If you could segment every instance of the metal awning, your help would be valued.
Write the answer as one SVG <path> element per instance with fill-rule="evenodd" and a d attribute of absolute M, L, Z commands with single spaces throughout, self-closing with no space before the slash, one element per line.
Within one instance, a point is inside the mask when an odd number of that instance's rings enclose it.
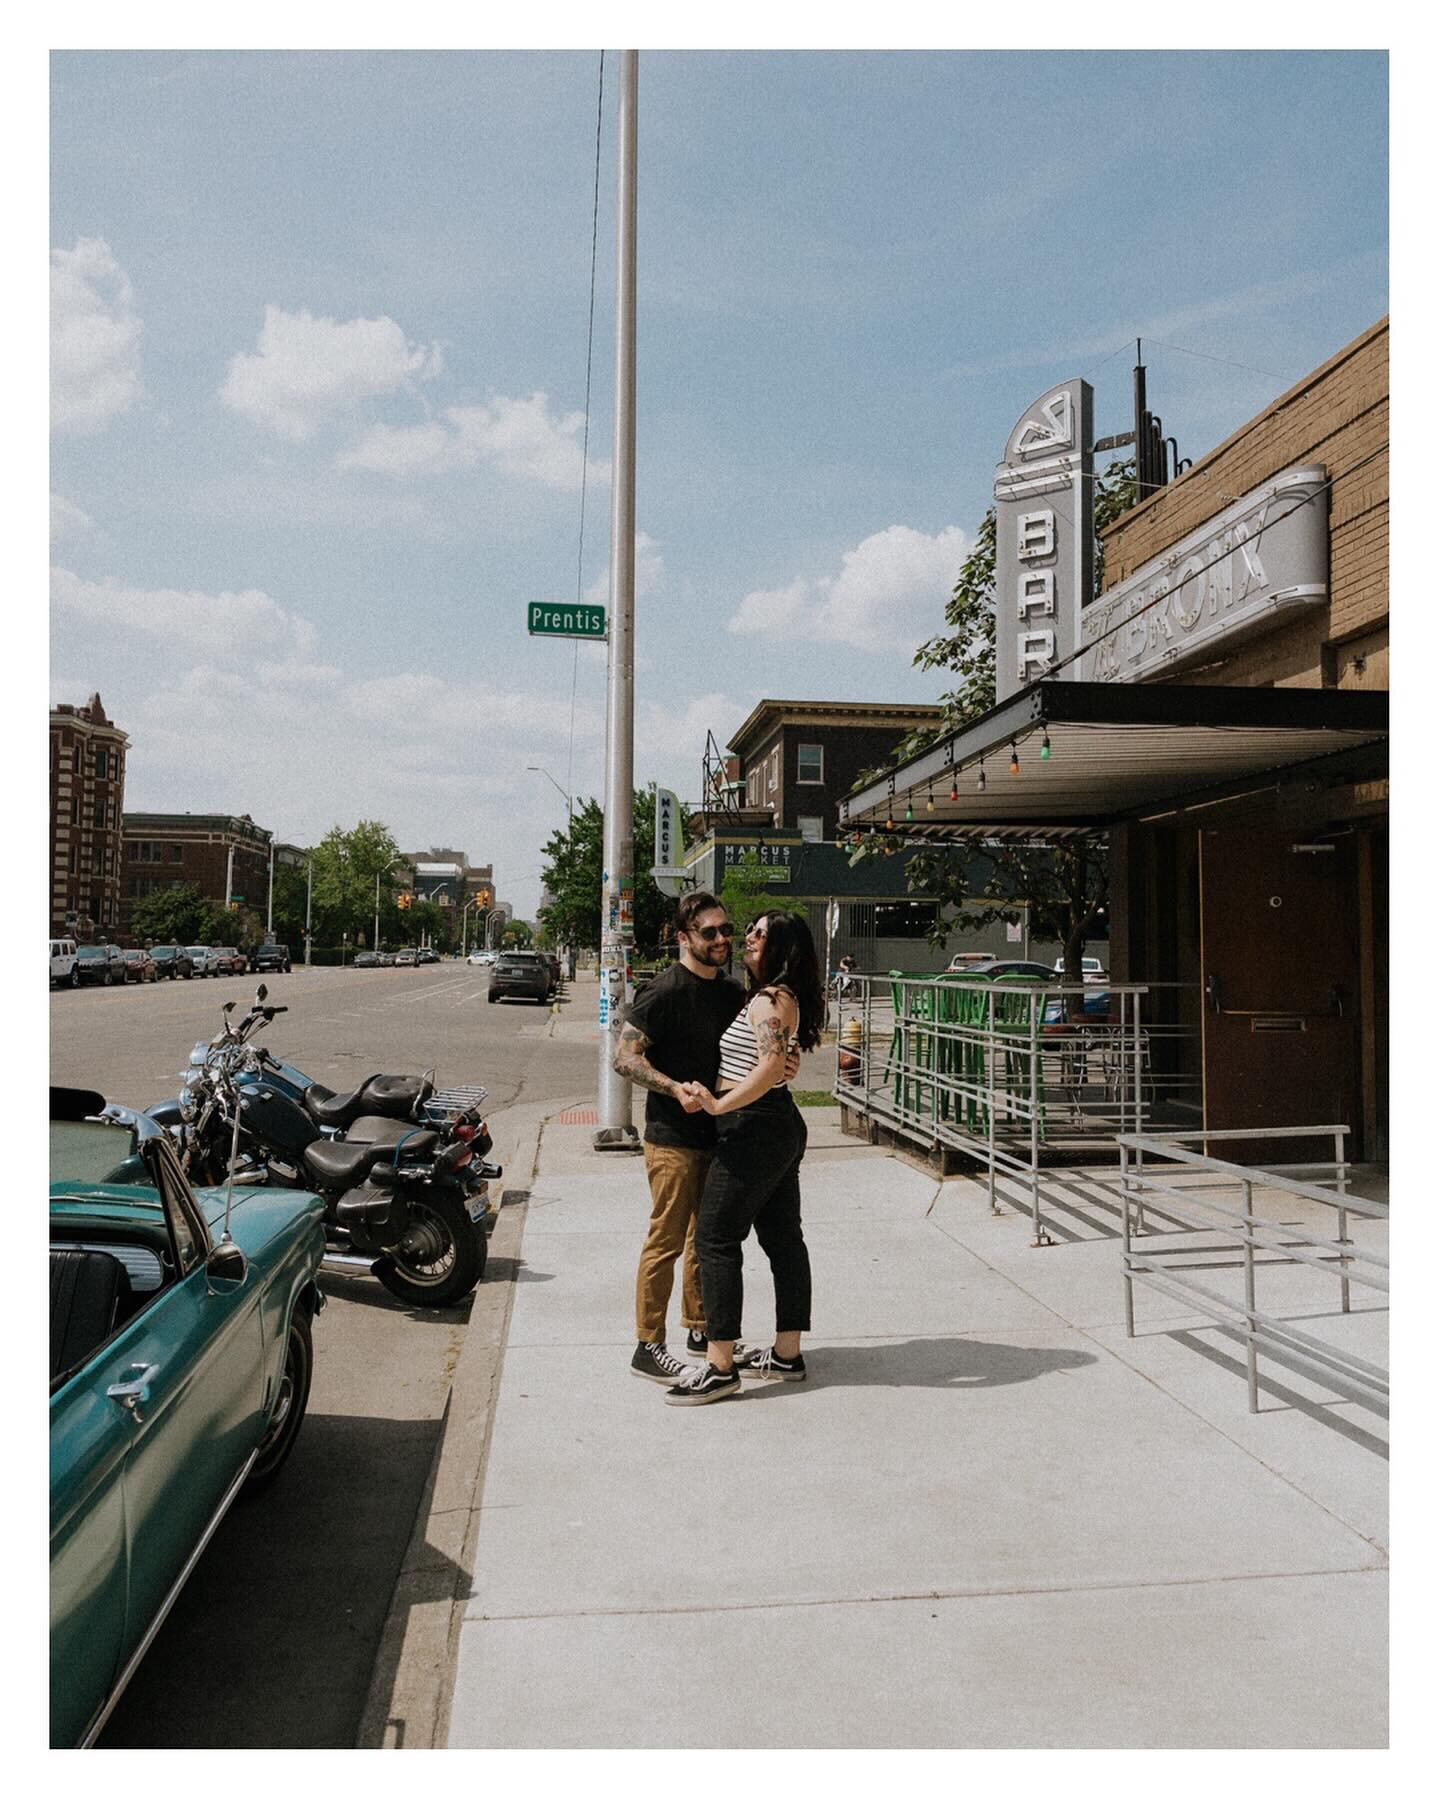
<path fill-rule="evenodd" d="M 851 796 L 840 808 L 840 831 L 883 829 L 888 818 L 909 837 L 1011 836 L 1043 831 L 1050 837 L 1097 831 L 1126 819 L 1161 816 L 1292 779 L 1307 765 L 1342 767 L 1348 757 L 1368 773 L 1384 761 L 1388 736 L 1388 693 L 1318 689 L 1148 685 L 1038 681 Z"/>

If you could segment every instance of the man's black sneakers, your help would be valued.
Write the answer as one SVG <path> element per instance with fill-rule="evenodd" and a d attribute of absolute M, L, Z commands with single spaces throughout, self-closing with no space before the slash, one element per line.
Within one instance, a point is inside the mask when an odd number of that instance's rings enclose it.
<path fill-rule="evenodd" d="M 746 1379 L 798 1382 L 807 1379 L 803 1356 L 798 1354 L 792 1359 L 781 1358 L 771 1347 L 752 1351 L 736 1360 L 736 1369 Z"/>
<path fill-rule="evenodd" d="M 665 1343 L 640 1341 L 637 1345 L 630 1367 L 633 1374 L 669 1383 L 676 1381 L 688 1372 L 688 1366 L 670 1353 Z"/>
<path fill-rule="evenodd" d="M 739 1395 L 743 1392 L 738 1371 L 723 1372 L 708 1363 L 691 1369 L 674 1385 L 670 1387 L 664 1397 L 667 1404 L 680 1405 L 699 1405 Z"/>
<path fill-rule="evenodd" d="M 708 1340 L 706 1333 L 692 1328 L 687 1331 L 686 1352 L 691 1355 L 704 1357 L 708 1348 Z"/>

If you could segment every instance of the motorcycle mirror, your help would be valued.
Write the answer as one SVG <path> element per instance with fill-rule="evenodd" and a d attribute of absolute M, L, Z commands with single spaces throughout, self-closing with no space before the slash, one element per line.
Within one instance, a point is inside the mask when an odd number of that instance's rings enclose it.
<path fill-rule="evenodd" d="M 222 1007 L 222 1012 L 227 1015 L 232 1012 L 235 1008 L 236 1003 L 232 1000 L 224 1003 Z"/>
<path fill-rule="evenodd" d="M 256 999 L 257 1003 L 263 1003 L 267 996 L 268 990 L 265 984 L 261 983 L 257 988 L 256 993 Z"/>

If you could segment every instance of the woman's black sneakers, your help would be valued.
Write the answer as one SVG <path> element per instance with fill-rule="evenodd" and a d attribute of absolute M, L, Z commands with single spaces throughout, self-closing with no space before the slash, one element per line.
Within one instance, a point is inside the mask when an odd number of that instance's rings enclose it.
<path fill-rule="evenodd" d="M 781 1357 L 770 1347 L 751 1351 L 742 1357 L 737 1357 L 736 1368 L 745 1379 L 797 1382 L 807 1379 L 803 1356 L 799 1354 L 789 1359 Z"/>
<path fill-rule="evenodd" d="M 640 1341 L 637 1345 L 630 1367 L 632 1373 L 647 1378 L 667 1382 L 674 1382 L 687 1373 L 689 1366 L 672 1355 L 664 1343 Z"/>
<path fill-rule="evenodd" d="M 743 1392 L 738 1371 L 723 1372 L 707 1362 L 699 1367 L 690 1369 L 677 1383 L 669 1388 L 664 1398 L 667 1404 L 682 1405 L 699 1405 L 739 1395 Z"/>
<path fill-rule="evenodd" d="M 687 1331 L 686 1349 L 687 1354 L 705 1357 L 708 1347 L 708 1339 L 704 1331 L 698 1331 L 692 1328 Z"/>

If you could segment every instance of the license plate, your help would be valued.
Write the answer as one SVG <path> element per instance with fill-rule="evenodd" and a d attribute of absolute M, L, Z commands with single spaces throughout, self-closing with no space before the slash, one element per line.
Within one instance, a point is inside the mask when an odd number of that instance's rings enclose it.
<path fill-rule="evenodd" d="M 489 1194 L 489 1183 L 483 1183 L 467 1196 L 466 1204 L 468 1214 L 472 1221 L 477 1221 L 486 1216 L 490 1209 Z"/>

